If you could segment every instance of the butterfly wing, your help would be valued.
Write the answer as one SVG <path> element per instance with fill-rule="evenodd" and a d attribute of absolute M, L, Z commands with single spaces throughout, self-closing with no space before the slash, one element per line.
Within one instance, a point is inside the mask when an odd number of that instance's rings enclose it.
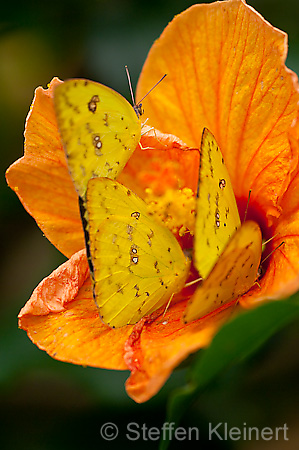
<path fill-rule="evenodd" d="M 183 288 L 189 269 L 189 263 L 172 233 L 149 216 L 145 202 L 139 198 L 131 191 L 115 181 L 106 178 L 97 178 L 89 181 L 87 192 L 87 208 L 89 223 L 89 246 L 93 269 L 94 295 L 102 320 L 111 327 L 119 327 L 129 324 L 134 324 L 144 316 L 154 311 L 163 305 L 171 296 Z"/>
<path fill-rule="evenodd" d="M 261 257 L 262 247 L 262 239 L 260 227 L 254 221 L 247 221 L 237 230 L 231 239 L 209 275 L 197 289 L 191 298 L 187 306 L 184 316 L 184 321 L 189 322 L 204 316 L 214 310 L 228 302 L 232 301 L 249 290 L 256 280 Z"/>
<path fill-rule="evenodd" d="M 220 150 L 212 133 L 205 128 L 202 135 L 198 190 L 197 195 L 196 212 L 194 254 L 194 264 L 200 275 L 205 279 L 210 272 L 232 236 L 240 226 L 240 220 L 237 206 L 229 175 Z"/>
<path fill-rule="evenodd" d="M 60 133 L 67 158 L 68 167 L 76 189 L 80 197 L 84 198 L 89 178 L 97 176 L 103 176 L 115 179 L 121 171 L 139 142 L 141 133 L 141 124 L 132 106 L 119 94 L 113 90 L 101 84 L 92 81 L 81 79 L 71 79 L 57 86 L 54 92 L 54 104 Z"/>

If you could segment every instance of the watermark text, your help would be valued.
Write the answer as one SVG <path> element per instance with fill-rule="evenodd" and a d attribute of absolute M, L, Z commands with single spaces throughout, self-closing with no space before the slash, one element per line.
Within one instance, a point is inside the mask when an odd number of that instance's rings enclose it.
<path fill-rule="evenodd" d="M 225 422 L 220 422 L 216 424 L 209 423 L 207 431 L 197 427 L 176 427 L 174 422 L 164 422 L 161 427 L 149 426 L 145 423 L 139 424 L 136 422 L 131 422 L 127 424 L 125 429 L 121 434 L 119 428 L 114 422 L 107 422 L 100 427 L 100 434 L 103 440 L 110 441 L 115 440 L 120 434 L 130 441 L 157 441 L 161 440 L 194 441 L 207 440 L 221 440 L 225 441 L 229 440 L 234 441 L 240 440 L 244 441 L 275 440 L 285 441 L 289 440 L 288 435 L 289 428 L 286 423 L 282 426 L 276 427 L 265 427 L 261 428 L 247 425 L 245 422 L 242 426 L 230 426 Z"/>
<path fill-rule="evenodd" d="M 222 440 L 234 440 L 232 441 L 240 440 L 244 441 L 249 440 L 267 440 L 289 440 L 287 436 L 288 428 L 286 423 L 281 427 L 277 427 L 273 428 L 267 427 L 261 428 L 255 427 L 251 427 L 244 423 L 242 427 L 229 427 L 227 423 L 221 422 L 215 425 L 209 423 L 209 440 L 215 439 Z"/>

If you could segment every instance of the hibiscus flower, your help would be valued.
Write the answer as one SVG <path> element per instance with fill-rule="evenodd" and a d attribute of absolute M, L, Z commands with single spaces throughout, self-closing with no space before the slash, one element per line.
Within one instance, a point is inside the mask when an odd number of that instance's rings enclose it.
<path fill-rule="evenodd" d="M 287 297 L 299 288 L 299 184 L 298 109 L 299 95 L 296 75 L 285 67 L 287 40 L 286 34 L 274 28 L 242 0 L 233 0 L 203 5 L 195 5 L 174 18 L 151 48 L 138 82 L 137 98 L 141 98 L 164 73 L 168 74 L 161 89 L 154 90 L 144 101 L 145 117 L 156 130 L 141 137 L 142 149 L 138 147 L 118 180 L 159 209 L 166 202 L 178 205 L 174 224 L 169 225 L 179 240 L 181 227 L 192 229 L 192 194 L 196 191 L 198 168 L 198 152 L 187 149 L 199 149 L 203 127 L 208 128 L 214 135 L 222 151 L 231 179 L 241 218 L 244 214 L 250 188 L 251 196 L 247 217 L 259 223 L 264 239 L 273 238 L 269 247 L 274 248 L 284 240 L 283 245 L 268 258 L 264 273 L 257 284 L 239 299 L 239 309 L 252 307 L 267 301 Z M 7 181 L 49 240 L 69 259 L 40 283 L 19 315 L 19 324 L 35 344 L 56 359 L 72 363 L 117 370 L 130 370 L 131 374 L 126 384 L 128 394 L 137 402 L 144 402 L 158 392 L 176 366 L 190 354 L 208 345 L 219 328 L 237 310 L 235 306 L 217 310 L 207 316 L 186 325 L 182 320 L 183 312 L 195 286 L 183 290 L 168 309 L 164 317 L 154 315 L 149 319 L 144 318 L 134 326 L 112 329 L 101 322 L 94 302 L 76 193 L 69 175 L 54 113 L 53 92 L 59 80 L 54 78 L 46 90 L 38 87 L 25 127 L 25 155 L 7 170 Z M 190 247 L 190 240 L 182 237 L 182 246 Z"/>

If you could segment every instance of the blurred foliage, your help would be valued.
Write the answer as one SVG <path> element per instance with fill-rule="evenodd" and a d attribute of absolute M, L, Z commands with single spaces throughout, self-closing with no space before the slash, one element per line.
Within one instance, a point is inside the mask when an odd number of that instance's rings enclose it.
<path fill-rule="evenodd" d="M 171 394 L 168 407 L 167 421 L 176 423 L 178 427 L 181 419 L 195 399 L 199 397 L 205 388 L 210 386 L 219 377 L 223 376 L 224 371 L 239 362 L 245 360 L 252 355 L 261 347 L 278 331 L 286 325 L 299 318 L 299 296 L 297 292 L 296 294 L 287 300 L 272 302 L 263 305 L 259 308 L 247 311 L 237 315 L 222 327 L 216 335 L 209 347 L 197 353 L 194 357 L 194 361 L 188 373 L 187 384 L 177 389 Z M 161 450 L 166 450 L 170 441 L 170 437 L 161 441 Z M 242 426 L 243 418 L 239 418 L 238 428 Z"/>
<path fill-rule="evenodd" d="M 7 186 L 3 175 L 0 180 L 1 236 L 2 264 L 1 268 L 0 329 L 0 444 L 3 449 L 39 450 L 76 448 L 107 445 L 99 435 L 100 425 L 108 421 L 114 422 L 120 426 L 120 438 L 108 444 L 112 448 L 139 446 L 153 448 L 153 441 L 133 442 L 125 439 L 125 426 L 130 421 L 160 427 L 164 421 L 167 396 L 173 387 L 184 384 L 186 369 L 177 370 L 159 394 L 144 405 L 137 405 L 127 397 L 123 386 L 128 373 L 78 367 L 55 361 L 34 346 L 23 331 L 17 329 L 17 314 L 37 284 L 64 260 L 63 256 L 45 239 L 33 220 L 24 210 L 16 196 Z M 17 0 L 1 4 L 0 33 L 0 95 L 2 111 L 0 125 L 2 175 L 13 161 L 22 156 L 24 123 L 37 85 L 46 86 L 54 75 L 64 79 L 70 77 L 84 77 L 104 83 L 128 97 L 128 88 L 123 65 L 128 64 L 134 86 L 150 46 L 173 17 L 193 3 L 186 0 L 154 0 L 147 2 L 132 0 L 72 0 L 45 2 Z M 195 448 L 244 449 L 295 449 L 299 421 L 298 406 L 298 384 L 299 366 L 297 354 L 298 338 L 298 322 L 283 329 L 245 363 L 234 366 L 203 392 L 198 403 L 191 407 L 183 421 L 183 426 L 197 426 L 200 430 L 200 441 L 194 444 Z M 241 421 L 256 426 L 282 426 L 286 421 L 290 428 L 290 441 L 282 442 L 207 442 L 205 435 L 208 422 L 227 421 L 233 425 Z M 298 26 L 299 6 L 297 0 L 251 0 L 250 4 L 271 23 L 289 34 L 289 49 L 288 66 L 299 73 L 299 30 Z M 173 442 L 172 448 L 178 448 L 179 442 Z"/>

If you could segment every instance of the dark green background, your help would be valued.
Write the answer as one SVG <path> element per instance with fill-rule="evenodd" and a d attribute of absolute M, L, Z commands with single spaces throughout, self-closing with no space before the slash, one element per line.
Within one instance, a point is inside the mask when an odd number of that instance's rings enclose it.
<path fill-rule="evenodd" d="M 23 135 L 24 123 L 36 86 L 45 86 L 56 75 L 63 79 L 70 77 L 84 77 L 101 82 L 128 96 L 127 82 L 123 68 L 126 63 L 130 68 L 133 85 L 135 85 L 150 46 L 174 15 L 189 7 L 193 2 L 178 0 L 144 2 L 131 0 L 89 1 L 65 0 L 48 2 L 19 0 L 1 5 L 0 24 L 0 88 L 1 118 L 0 123 L 2 176 L 0 180 L 1 236 L 0 359 L 0 448 L 34 450 L 120 447 L 127 448 L 157 448 L 157 442 L 128 441 L 124 436 L 127 422 L 134 422 L 160 427 L 164 420 L 167 395 L 175 387 L 184 383 L 185 369 L 177 370 L 160 393 L 146 404 L 136 405 L 125 393 L 124 382 L 129 374 L 73 366 L 53 360 L 30 342 L 25 333 L 17 329 L 17 314 L 30 296 L 35 286 L 64 260 L 55 248 L 45 239 L 33 220 L 23 209 L 15 194 L 5 185 L 4 172 L 9 165 L 23 154 Z M 191 448 L 242 449 L 297 449 L 299 440 L 298 383 L 299 368 L 298 351 L 298 323 L 289 326 L 271 339 L 266 346 L 246 362 L 231 369 L 204 393 L 184 418 L 183 426 L 197 426 L 200 430 L 200 442 L 183 444 Z M 299 72 L 299 5 L 297 0 L 258 0 L 249 2 L 269 21 L 289 34 L 289 67 Z M 232 426 L 246 423 L 251 426 L 282 426 L 286 422 L 290 429 L 290 442 L 206 442 L 208 421 L 215 423 L 226 421 Z M 100 426 L 109 420 L 120 426 L 120 437 L 109 445 L 100 438 Z"/>

